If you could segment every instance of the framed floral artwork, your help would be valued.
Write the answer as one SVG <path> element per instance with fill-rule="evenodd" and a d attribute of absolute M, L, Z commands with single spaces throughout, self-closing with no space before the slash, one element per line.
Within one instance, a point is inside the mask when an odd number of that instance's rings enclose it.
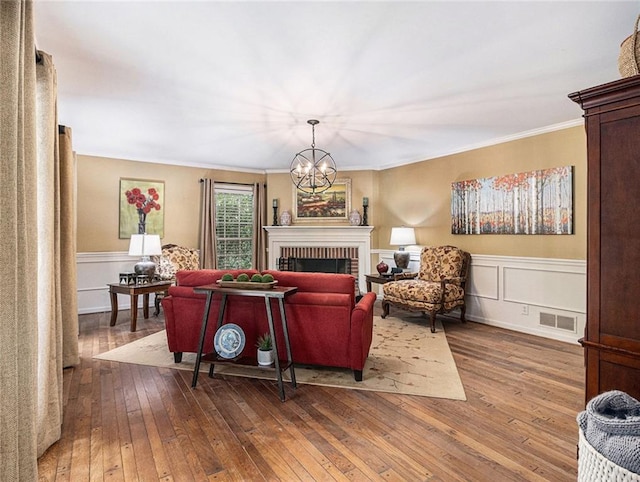
<path fill-rule="evenodd" d="M 119 239 L 130 238 L 132 234 L 156 234 L 163 238 L 164 234 L 164 181 L 120 178 L 119 205 Z"/>
<path fill-rule="evenodd" d="M 294 187 L 293 194 L 294 222 L 348 221 L 351 203 L 351 179 L 336 179 L 333 185 L 324 192 L 311 194 L 300 191 Z"/>

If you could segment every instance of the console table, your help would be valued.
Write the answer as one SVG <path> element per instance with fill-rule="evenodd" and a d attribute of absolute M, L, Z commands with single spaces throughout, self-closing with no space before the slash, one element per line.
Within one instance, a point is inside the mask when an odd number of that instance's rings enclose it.
<path fill-rule="evenodd" d="M 285 396 L 282 373 L 288 369 L 290 373 L 292 387 L 296 388 L 295 374 L 289 339 L 284 303 L 284 299 L 297 291 L 298 287 L 280 287 L 276 286 L 270 289 L 245 289 L 230 287 L 222 287 L 216 284 L 195 287 L 193 292 L 206 294 L 206 299 L 198 351 L 194 368 L 192 387 L 196 388 L 201 362 L 210 362 L 209 377 L 213 377 L 215 363 L 227 363 L 257 365 L 256 357 L 245 357 L 238 359 L 226 359 L 219 356 L 215 352 L 207 354 L 203 353 L 205 339 L 212 299 L 215 293 L 220 293 L 222 297 L 218 316 L 217 329 L 221 328 L 228 296 L 241 296 L 264 297 L 268 323 L 275 353 L 275 369 L 281 402 L 285 400 Z M 287 357 L 286 361 L 282 365 L 279 355 L 273 321 L 273 315 L 270 301 L 272 298 L 278 300 Z"/>
<path fill-rule="evenodd" d="M 131 285 L 116 283 L 108 284 L 111 303 L 111 313 L 110 326 L 114 326 L 116 323 L 118 311 L 117 294 L 126 294 L 130 295 L 131 301 L 131 331 L 134 332 L 136 331 L 138 295 L 143 295 L 143 315 L 145 319 L 149 318 L 149 293 L 166 293 L 171 285 L 172 281 L 161 281 L 138 285 Z"/>

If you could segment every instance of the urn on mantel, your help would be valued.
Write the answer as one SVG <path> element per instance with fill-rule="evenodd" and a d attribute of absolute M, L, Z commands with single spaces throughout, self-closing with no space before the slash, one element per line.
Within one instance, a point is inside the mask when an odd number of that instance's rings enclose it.
<path fill-rule="evenodd" d="M 280 225 L 283 226 L 290 226 L 292 217 L 290 212 L 288 210 L 284 210 L 286 211 L 283 211 L 280 217 Z"/>
<path fill-rule="evenodd" d="M 349 217 L 349 222 L 351 226 L 360 226 L 362 219 L 360 214 L 358 210 L 354 209 L 350 212 Z"/>

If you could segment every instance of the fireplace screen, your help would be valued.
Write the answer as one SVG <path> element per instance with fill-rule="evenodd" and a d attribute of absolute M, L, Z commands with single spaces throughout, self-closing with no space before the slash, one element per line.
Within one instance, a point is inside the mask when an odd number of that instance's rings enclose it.
<path fill-rule="evenodd" d="M 289 258 L 279 258 L 279 270 L 285 271 L 308 272 L 340 273 L 351 274 L 351 258 L 305 258 L 289 257 Z"/>

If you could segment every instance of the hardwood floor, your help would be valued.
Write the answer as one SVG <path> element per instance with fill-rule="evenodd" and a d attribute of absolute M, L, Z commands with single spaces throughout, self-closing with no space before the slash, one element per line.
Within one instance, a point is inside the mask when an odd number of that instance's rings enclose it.
<path fill-rule="evenodd" d="M 109 328 L 109 312 L 80 316 L 80 366 L 64 371 L 65 411 L 62 438 L 39 459 L 40 481 L 124 480 L 128 481 L 321 480 L 576 481 L 577 413 L 583 409 L 584 373 L 581 347 L 469 322 L 445 321 L 445 330 L 468 398 L 466 402 L 302 385 L 295 392 L 287 385 L 287 402 L 280 403 L 275 382 L 230 377 L 200 378 L 197 390 L 190 389 L 191 372 L 93 360 L 93 356 L 163 329 L 163 317 L 138 320 L 138 331 L 130 334 L 128 312 L 121 311 L 117 325 Z"/>

